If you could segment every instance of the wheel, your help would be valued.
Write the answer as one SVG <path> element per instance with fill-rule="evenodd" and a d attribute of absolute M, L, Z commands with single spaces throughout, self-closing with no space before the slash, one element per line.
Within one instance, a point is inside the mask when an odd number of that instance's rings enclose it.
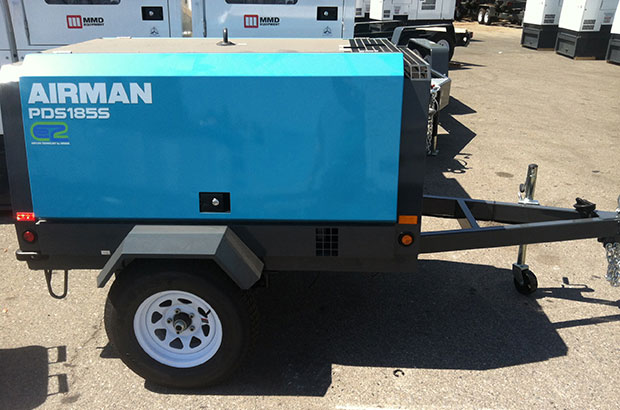
<path fill-rule="evenodd" d="M 105 326 L 110 342 L 118 351 L 123 362 L 138 375 L 149 381 L 160 385 L 181 388 L 198 387 L 217 383 L 231 374 L 240 364 L 252 345 L 256 336 L 257 320 L 256 308 L 247 294 L 241 290 L 213 264 L 201 264 L 173 265 L 160 262 L 149 262 L 133 264 L 116 279 L 109 292 L 105 312 Z"/>
<path fill-rule="evenodd" d="M 446 32 L 437 32 L 432 35 L 429 39 L 437 44 L 448 48 L 449 60 L 451 60 L 454 54 L 455 44 L 454 39 Z"/>
<path fill-rule="evenodd" d="M 492 19 L 490 11 L 487 9 L 483 17 L 483 22 L 485 25 L 489 25 L 492 23 Z"/>
<path fill-rule="evenodd" d="M 485 8 L 480 8 L 478 12 L 477 19 L 478 23 L 480 24 L 484 24 L 484 18 L 487 13 Z"/>
<path fill-rule="evenodd" d="M 524 283 L 522 284 L 519 283 L 515 277 L 514 284 L 518 292 L 527 295 L 534 293 L 537 290 L 538 284 L 535 274 L 528 269 L 528 270 L 523 271 L 523 279 Z"/>

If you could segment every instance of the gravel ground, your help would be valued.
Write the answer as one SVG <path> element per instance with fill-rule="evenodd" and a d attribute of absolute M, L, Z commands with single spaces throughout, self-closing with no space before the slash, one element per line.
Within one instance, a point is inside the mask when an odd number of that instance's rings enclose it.
<path fill-rule="evenodd" d="M 107 290 L 95 288 L 96 271 L 72 271 L 69 297 L 60 301 L 48 297 L 41 272 L 32 272 L 15 260 L 16 241 L 12 226 L 2 226 L 0 236 L 0 409 L 62 408 L 251 408 L 324 409 L 539 408 L 617 408 L 620 397 L 620 291 L 605 282 L 606 263 L 601 245 L 592 240 L 530 246 L 527 260 L 539 278 L 539 290 L 529 298 L 514 291 L 510 268 L 516 257 L 516 247 L 425 255 L 416 274 L 281 274 L 272 276 L 270 287 L 256 292 L 262 319 L 261 336 L 255 353 L 228 383 L 201 391 L 176 391 L 150 385 L 127 369 L 107 342 L 102 315 Z M 597 61 L 574 61 L 549 52 L 539 52 L 519 47 L 520 29 L 508 27 L 464 25 L 476 33 L 470 47 L 456 50 L 451 104 L 442 115 L 441 154 L 427 161 L 426 193 L 512 201 L 531 161 L 540 164 L 536 197 L 545 205 L 570 207 L 578 195 L 597 203 L 600 209 L 614 210 L 620 189 L 620 67 Z M 425 230 L 448 226 L 436 220 L 424 220 Z"/>

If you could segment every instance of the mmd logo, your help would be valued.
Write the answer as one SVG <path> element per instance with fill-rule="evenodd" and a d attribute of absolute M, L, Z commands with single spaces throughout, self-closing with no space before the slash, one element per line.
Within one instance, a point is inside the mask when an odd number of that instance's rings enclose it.
<path fill-rule="evenodd" d="M 81 29 L 86 26 L 104 26 L 104 17 L 83 17 L 80 15 L 66 15 L 67 27 L 70 29 Z"/>
<path fill-rule="evenodd" d="M 244 28 L 258 28 L 260 24 L 260 26 L 278 26 L 280 23 L 280 17 L 259 17 L 259 15 L 244 15 Z"/>
<path fill-rule="evenodd" d="M 259 26 L 259 16 L 257 15 L 244 15 L 244 28 L 258 28 Z"/>
<path fill-rule="evenodd" d="M 70 29 L 82 29 L 83 27 L 82 17 L 79 15 L 67 15 L 66 18 L 67 23 L 67 27 Z"/>

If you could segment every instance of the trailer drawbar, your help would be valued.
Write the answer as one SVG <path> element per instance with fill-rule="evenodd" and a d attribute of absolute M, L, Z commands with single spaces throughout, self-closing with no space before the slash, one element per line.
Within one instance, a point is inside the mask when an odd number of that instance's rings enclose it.
<path fill-rule="evenodd" d="M 270 271 L 414 272 L 418 254 L 465 249 L 520 245 L 519 257 L 513 268 L 515 287 L 523 294 L 535 292 L 538 281 L 525 262 L 526 244 L 597 237 L 607 249 L 609 282 L 619 285 L 620 255 L 620 208 L 614 212 L 597 211 L 594 204 L 580 198 L 572 209 L 542 207 L 534 199 L 537 166 L 530 165 L 519 204 L 422 195 L 432 69 L 410 44 L 398 46 L 384 39 L 324 40 L 284 39 L 142 39 L 122 38 L 95 40 L 27 56 L 23 63 L 2 67 L 0 92 L 12 210 L 19 244 L 18 257 L 32 269 L 44 271 L 51 295 L 66 297 L 69 269 L 98 269 L 100 288 L 114 276 L 105 307 L 106 332 L 125 364 L 145 379 L 165 386 L 190 387 L 215 383 L 230 375 L 246 355 L 256 334 L 257 317 L 250 290 Z M 452 218 L 460 221 L 462 229 L 421 233 L 420 225 L 425 216 Z M 51 290 L 54 270 L 64 271 L 64 289 L 60 295 Z M 484 226 L 479 221 L 501 223 Z"/>

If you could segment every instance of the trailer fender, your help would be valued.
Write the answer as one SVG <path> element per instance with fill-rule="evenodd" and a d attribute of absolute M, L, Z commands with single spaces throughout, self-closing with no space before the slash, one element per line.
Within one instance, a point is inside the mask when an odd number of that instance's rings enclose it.
<path fill-rule="evenodd" d="M 97 278 L 97 287 L 104 287 L 113 274 L 123 270 L 128 264 L 137 259 L 211 259 L 242 289 L 248 289 L 260 279 L 264 265 L 261 261 L 228 226 L 154 226 L 142 225 L 133 227 L 112 255 L 103 268 Z"/>

